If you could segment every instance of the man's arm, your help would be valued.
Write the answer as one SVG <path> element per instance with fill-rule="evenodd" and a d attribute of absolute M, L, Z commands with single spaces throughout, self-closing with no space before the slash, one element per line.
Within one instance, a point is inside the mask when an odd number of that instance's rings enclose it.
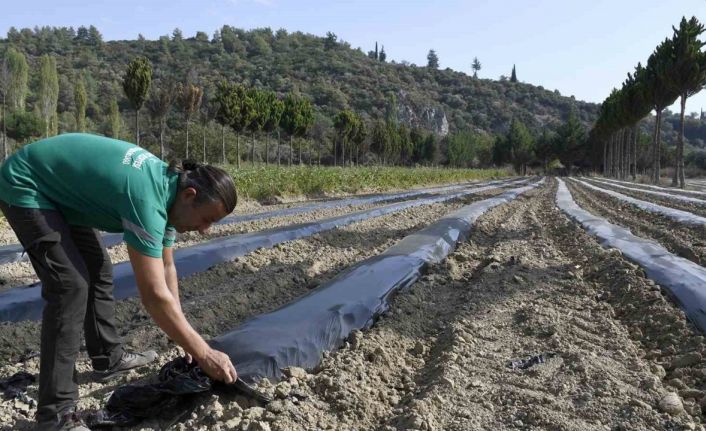
<path fill-rule="evenodd" d="M 180 310 L 181 308 L 178 285 L 178 280 L 176 268 L 174 262 L 173 251 L 173 247 L 163 247 L 163 264 L 165 276 L 165 280 L 168 288 L 172 295 L 175 299 Z"/>
<path fill-rule="evenodd" d="M 214 379 L 232 383 L 237 379 L 237 373 L 228 356 L 222 352 L 212 349 L 192 327 L 188 322 L 181 310 L 178 300 L 174 296 L 167 285 L 163 259 L 145 256 L 128 244 L 127 249 L 136 279 L 141 301 L 152 318 L 165 333 L 188 353 L 192 355 L 204 371 Z"/>

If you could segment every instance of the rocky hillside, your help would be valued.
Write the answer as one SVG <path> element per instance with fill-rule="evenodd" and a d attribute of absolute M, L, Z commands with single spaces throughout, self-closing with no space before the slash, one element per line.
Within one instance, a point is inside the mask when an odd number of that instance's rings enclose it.
<path fill-rule="evenodd" d="M 31 75 L 42 54 L 56 55 L 60 76 L 60 128 L 70 129 L 73 100 L 73 83 L 80 73 L 87 83 L 89 98 L 89 127 L 100 131 L 110 100 L 116 96 L 122 109 L 130 109 L 119 85 L 128 62 L 137 55 L 144 55 L 150 59 L 155 70 L 156 85 L 163 79 L 185 80 L 191 78 L 206 87 L 206 96 L 212 95 L 215 83 L 224 78 L 254 86 L 270 88 L 280 93 L 297 90 L 313 100 L 321 117 L 330 119 L 340 109 L 351 108 L 372 119 L 383 116 L 394 110 L 401 121 L 444 135 L 450 132 L 472 129 L 495 133 L 506 130 L 511 117 L 519 117 L 532 129 L 536 130 L 563 120 L 572 105 L 576 107 L 582 120 L 588 124 L 596 118 L 598 106 L 573 99 L 531 84 L 473 78 L 463 73 L 404 64 L 380 62 L 332 37 L 324 38 L 298 32 L 294 33 L 264 29 L 245 31 L 226 26 L 209 36 L 201 31 L 194 37 L 186 38 L 178 31 L 154 41 L 143 39 L 105 42 L 95 27 L 78 29 L 60 28 L 10 29 L 6 39 L 0 40 L 0 52 L 11 45 L 28 55 Z M 36 77 L 30 76 L 30 91 L 36 90 Z M 27 103 L 34 104 L 31 93 Z"/>

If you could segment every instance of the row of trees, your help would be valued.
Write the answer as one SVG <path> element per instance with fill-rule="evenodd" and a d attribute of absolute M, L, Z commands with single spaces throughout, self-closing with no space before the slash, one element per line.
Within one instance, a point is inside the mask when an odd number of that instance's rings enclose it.
<path fill-rule="evenodd" d="M 26 112 L 26 102 L 29 91 L 29 66 L 25 56 L 11 47 L 6 53 L 0 65 L 0 95 L 2 99 L 2 105 L 0 109 L 2 124 L 2 157 L 3 161 L 8 155 L 9 149 L 7 141 L 8 136 L 21 139 L 38 134 L 41 129 L 45 136 L 49 136 L 58 129 L 57 107 L 59 94 L 59 82 L 56 62 L 53 57 L 46 55 L 40 57 L 36 92 L 35 113 Z M 78 81 L 75 90 L 75 96 L 78 105 L 83 104 L 85 110 L 85 88 Z M 81 121 L 85 116 L 81 117 L 76 113 L 77 122 Z"/>
<path fill-rule="evenodd" d="M 614 89 L 601 106 L 599 117 L 591 131 L 591 135 L 594 151 L 602 149 L 602 163 L 604 175 L 620 178 L 635 177 L 637 173 L 637 140 L 640 122 L 654 109 L 655 115 L 655 124 L 651 149 L 651 179 L 656 184 L 660 182 L 661 158 L 661 134 L 662 112 L 679 98 L 681 107 L 680 120 L 680 128 L 675 157 L 675 167 L 672 185 L 684 188 L 684 113 L 687 98 L 701 90 L 706 84 L 706 53 L 700 51 L 705 43 L 698 38 L 704 31 L 704 27 L 694 16 L 688 21 L 683 17 L 678 28 L 673 27 L 673 35 L 659 44 L 648 59 L 645 68 L 639 62 L 634 71 L 630 73 L 620 89 Z"/>
<path fill-rule="evenodd" d="M 294 139 L 305 136 L 313 124 L 314 118 L 313 106 L 309 100 L 291 92 L 281 101 L 274 92 L 255 88 L 248 88 L 243 85 L 224 81 L 218 84 L 215 96 L 212 100 L 205 100 L 203 88 L 193 83 L 193 78 L 184 84 L 175 84 L 166 80 L 158 83 L 149 97 L 152 78 L 152 66 L 146 58 L 138 57 L 131 62 L 124 77 L 123 88 L 135 111 L 135 140 L 139 146 L 139 112 L 145 102 L 152 118 L 159 125 L 160 157 L 165 157 L 165 148 L 164 135 L 167 117 L 174 103 L 180 107 L 184 115 L 186 133 L 185 158 L 190 158 L 189 133 L 189 125 L 197 115 L 204 124 L 214 119 L 222 126 L 222 140 L 221 163 L 227 163 L 225 132 L 227 126 L 236 133 L 236 165 L 240 167 L 241 155 L 240 136 L 250 131 L 252 138 L 250 161 L 256 160 L 255 143 L 255 135 L 265 132 L 265 163 L 269 164 L 269 136 L 274 132 L 278 132 L 277 162 L 280 163 L 279 130 L 283 130 L 290 136 L 290 148 Z M 203 136 L 203 157 L 205 162 L 206 154 L 206 135 L 204 131 Z M 290 151 L 289 164 L 292 164 L 292 152 Z M 299 149 L 301 161 L 301 144 Z"/>

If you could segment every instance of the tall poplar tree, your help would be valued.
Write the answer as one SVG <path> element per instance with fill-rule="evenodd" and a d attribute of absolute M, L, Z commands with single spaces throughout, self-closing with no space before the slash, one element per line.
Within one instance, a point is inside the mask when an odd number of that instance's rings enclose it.
<path fill-rule="evenodd" d="M 0 121 L 2 121 L 2 162 L 8 157 L 8 150 L 6 136 L 7 136 L 6 125 L 6 117 L 7 113 L 6 106 L 7 101 L 6 101 L 8 89 L 10 82 L 10 73 L 7 59 L 5 56 L 0 66 L 0 91 L 2 98 L 2 105 L 0 113 Z"/>
<path fill-rule="evenodd" d="M 108 109 L 108 120 L 109 132 L 111 137 L 116 139 L 120 139 L 122 124 L 119 108 L 117 101 L 114 97 L 110 103 Z"/>
<path fill-rule="evenodd" d="M 24 111 L 28 88 L 28 75 L 29 67 L 25 55 L 11 47 L 6 50 L 3 62 L 6 66 L 7 74 L 7 88 L 6 86 L 8 108 L 12 112 Z"/>
<path fill-rule="evenodd" d="M 86 117 L 87 95 L 86 89 L 82 78 L 78 76 L 74 89 L 74 110 L 76 125 L 76 130 L 79 132 L 84 132 L 86 124 L 85 123 Z"/>
<path fill-rule="evenodd" d="M 48 55 L 43 55 L 40 60 L 40 73 L 38 95 L 39 109 L 44 121 L 45 131 L 45 137 L 50 137 L 50 130 L 54 130 L 55 126 L 52 121 L 56 121 L 57 104 L 58 104 L 59 87 L 58 76 L 55 58 Z"/>

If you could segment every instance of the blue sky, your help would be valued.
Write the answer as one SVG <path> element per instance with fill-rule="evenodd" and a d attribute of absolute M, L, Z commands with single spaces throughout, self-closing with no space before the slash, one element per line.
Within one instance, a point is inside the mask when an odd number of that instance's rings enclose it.
<path fill-rule="evenodd" d="M 481 77 L 497 79 L 501 75 L 509 75 L 514 63 L 521 81 L 559 90 L 563 95 L 574 95 L 579 99 L 599 103 L 609 94 L 611 88 L 620 86 L 626 75 L 640 61 L 644 63 L 655 46 L 672 33 L 671 26 L 677 25 L 682 16 L 694 16 L 706 23 L 706 0 L 610 0 L 578 1 L 573 0 L 503 1 L 417 0 L 339 1 L 303 0 L 123 0 L 119 1 L 53 0 L 5 1 L 0 19 L 0 34 L 4 34 L 12 26 L 19 28 L 40 25 L 65 26 L 96 25 L 107 40 L 136 38 L 139 32 L 150 40 L 169 33 L 178 26 L 187 38 L 199 30 L 211 33 L 224 24 L 247 29 L 261 27 L 281 28 L 321 35 L 331 30 L 354 47 L 362 47 L 366 52 L 374 47 L 375 40 L 385 47 L 389 59 L 425 65 L 428 49 L 436 49 L 442 66 L 469 73 L 471 60 L 477 55 L 482 64 Z M 687 112 L 706 109 L 706 89 L 688 101 Z"/>

